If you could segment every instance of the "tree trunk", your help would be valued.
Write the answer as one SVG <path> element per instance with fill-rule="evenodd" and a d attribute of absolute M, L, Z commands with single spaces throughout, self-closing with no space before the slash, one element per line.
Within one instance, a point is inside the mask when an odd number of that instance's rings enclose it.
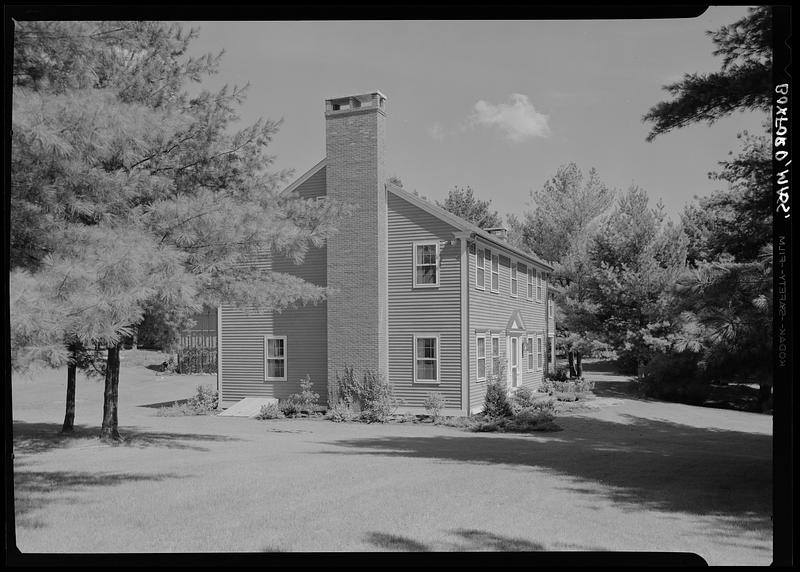
<path fill-rule="evenodd" d="M 567 351 L 570 375 L 570 378 L 574 378 L 578 376 L 575 367 L 575 352 L 571 350 Z"/>
<path fill-rule="evenodd" d="M 66 434 L 74 432 L 75 401 L 76 389 L 76 373 L 77 367 L 74 359 L 68 364 L 67 375 L 66 410 L 64 421 L 61 432 Z M 73 352 L 73 359 L 75 356 Z"/>
<path fill-rule="evenodd" d="M 575 361 L 575 365 L 576 377 L 581 378 L 582 376 L 582 356 L 581 352 L 576 352 Z"/>
<path fill-rule="evenodd" d="M 120 361 L 119 357 L 120 349 L 119 343 L 108 348 L 108 355 L 105 378 L 104 401 L 103 419 L 101 429 L 101 439 L 108 441 L 117 441 L 122 440 L 118 431 L 118 392 Z"/>

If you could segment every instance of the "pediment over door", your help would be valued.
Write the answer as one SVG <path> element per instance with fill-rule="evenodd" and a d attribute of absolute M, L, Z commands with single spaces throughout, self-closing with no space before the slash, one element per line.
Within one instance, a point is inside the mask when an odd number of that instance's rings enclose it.
<path fill-rule="evenodd" d="M 511 315 L 507 323 L 506 330 L 510 333 L 526 333 L 526 328 L 525 323 L 519 310 L 514 310 Z"/>

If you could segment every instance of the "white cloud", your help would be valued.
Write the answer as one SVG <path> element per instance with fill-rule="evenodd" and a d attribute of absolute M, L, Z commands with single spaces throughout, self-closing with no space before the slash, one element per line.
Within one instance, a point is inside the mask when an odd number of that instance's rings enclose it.
<path fill-rule="evenodd" d="M 444 129 L 440 123 L 436 122 L 428 128 L 427 132 L 432 138 L 438 141 L 442 141 L 445 137 Z"/>
<path fill-rule="evenodd" d="M 503 130 L 507 138 L 516 142 L 521 142 L 534 137 L 546 137 L 550 135 L 550 129 L 548 125 L 548 116 L 536 111 L 526 95 L 515 93 L 510 95 L 510 103 L 501 103 L 496 105 L 480 100 L 475 104 L 473 113 L 470 118 L 473 125 L 480 125 L 488 127 L 496 126 Z"/>

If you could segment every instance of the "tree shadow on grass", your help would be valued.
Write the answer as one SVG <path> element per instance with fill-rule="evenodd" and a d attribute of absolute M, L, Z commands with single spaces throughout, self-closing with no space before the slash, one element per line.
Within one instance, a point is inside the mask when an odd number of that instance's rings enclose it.
<path fill-rule="evenodd" d="M 160 481 L 170 478 L 179 478 L 181 475 L 165 474 L 95 473 L 68 471 L 38 471 L 16 470 L 14 474 L 14 502 L 16 525 L 25 528 L 42 528 L 47 524 L 35 515 L 36 511 L 45 509 L 54 503 L 75 504 L 82 502 L 77 493 L 94 489 L 141 481 Z"/>
<path fill-rule="evenodd" d="M 537 551 L 546 550 L 543 545 L 519 538 L 514 538 L 474 529 L 455 529 L 447 532 L 459 538 L 457 541 L 451 541 L 441 545 L 427 545 L 407 537 L 398 535 L 374 532 L 367 535 L 366 541 L 382 550 L 410 552 L 455 551 L 459 552 L 474 551 L 499 551 L 504 552 Z"/>
<path fill-rule="evenodd" d="M 99 438 L 100 428 L 95 426 L 76 425 L 74 433 L 66 435 L 60 433 L 62 424 L 52 423 L 30 423 L 22 421 L 13 421 L 13 444 L 15 453 L 35 454 L 70 446 L 107 446 Z M 124 440 L 111 446 L 146 447 L 157 447 L 201 451 L 208 451 L 209 449 L 198 444 L 204 442 L 218 442 L 237 441 L 241 439 L 222 435 L 150 431 L 142 430 L 134 426 L 118 428 Z"/>
<path fill-rule="evenodd" d="M 665 421 L 623 416 L 621 423 L 581 417 L 558 419 L 565 428 L 563 432 L 536 436 L 501 434 L 438 435 L 427 437 L 392 437 L 340 440 L 330 444 L 351 449 L 349 454 L 428 458 L 455 462 L 504 465 L 532 469 L 561 476 L 564 490 L 589 496 L 603 496 L 629 509 L 648 509 L 713 516 L 724 520 L 741 519 L 756 531 L 771 529 L 772 481 L 771 460 L 772 440 L 770 435 L 694 427 Z M 533 472 L 526 484 L 535 488 L 537 475 Z"/>

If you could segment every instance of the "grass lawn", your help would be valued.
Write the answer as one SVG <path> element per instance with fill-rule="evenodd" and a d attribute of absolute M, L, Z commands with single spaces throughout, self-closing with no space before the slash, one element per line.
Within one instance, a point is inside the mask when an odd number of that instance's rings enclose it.
<path fill-rule="evenodd" d="M 12 380 L 16 546 L 24 553 L 62 552 L 407 551 L 676 551 L 697 553 L 711 564 L 770 564 L 772 553 L 771 416 L 604 395 L 556 419 L 564 431 L 529 435 L 470 433 L 453 428 L 426 424 L 338 424 L 319 419 L 259 421 L 218 416 L 158 417 L 158 405 L 190 397 L 198 384 L 215 384 L 215 376 L 165 376 L 150 369 L 146 353 L 123 352 L 119 421 L 125 443 L 113 447 L 97 440 L 102 412 L 102 382 L 78 377 L 75 436 L 60 437 L 66 372 L 49 372 Z M 620 382 L 599 377 L 598 385 Z"/>

